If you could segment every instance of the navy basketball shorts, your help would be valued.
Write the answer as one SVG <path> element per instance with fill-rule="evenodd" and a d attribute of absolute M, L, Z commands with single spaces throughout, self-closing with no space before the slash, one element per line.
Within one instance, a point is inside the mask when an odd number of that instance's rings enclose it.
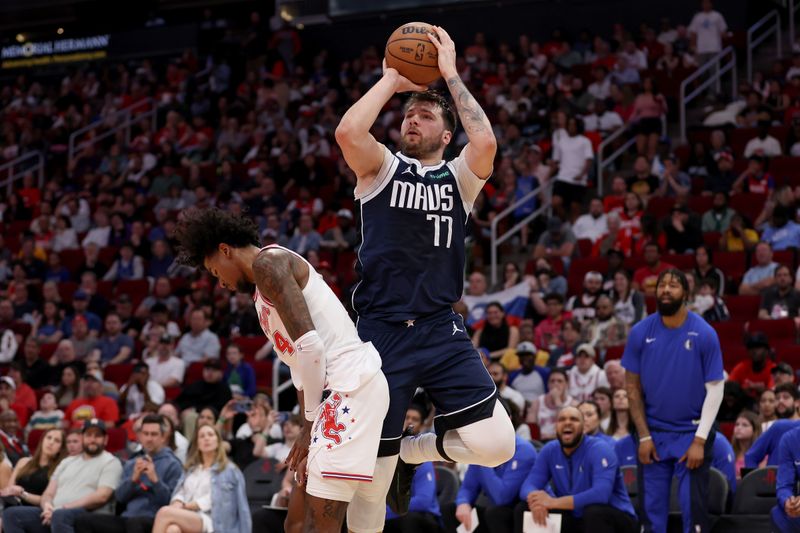
<path fill-rule="evenodd" d="M 448 309 L 412 322 L 388 322 L 360 317 L 357 322 L 359 336 L 366 342 L 372 342 L 382 358 L 382 370 L 389 384 L 390 406 L 383 426 L 379 456 L 398 455 L 406 411 L 417 388 L 423 387 L 436 408 L 434 427 L 440 437 L 448 430 L 465 426 L 492 417 L 496 400 L 496 388 L 466 332 L 462 316 Z"/>

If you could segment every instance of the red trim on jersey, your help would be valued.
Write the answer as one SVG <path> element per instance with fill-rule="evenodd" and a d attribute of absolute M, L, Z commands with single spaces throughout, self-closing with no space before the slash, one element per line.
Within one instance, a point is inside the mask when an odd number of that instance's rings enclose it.
<path fill-rule="evenodd" d="M 321 474 L 323 478 L 331 478 L 352 480 L 357 481 L 368 482 L 372 482 L 372 476 L 361 475 L 357 474 L 352 474 L 332 472 L 326 472 L 322 471 Z"/>

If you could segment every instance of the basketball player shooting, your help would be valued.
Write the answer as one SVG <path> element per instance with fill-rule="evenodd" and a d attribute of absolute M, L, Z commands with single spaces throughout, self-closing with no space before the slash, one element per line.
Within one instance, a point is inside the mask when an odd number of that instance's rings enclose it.
<path fill-rule="evenodd" d="M 372 509 L 377 498 L 383 506 L 384 496 L 361 495 L 372 490 L 372 479 L 379 444 L 380 428 L 389 404 L 388 385 L 382 373 L 380 357 L 371 343 L 361 341 L 344 307 L 322 278 L 306 260 L 288 249 L 275 245 L 261 248 L 257 225 L 251 220 L 213 208 L 203 210 L 193 209 L 183 213 L 176 233 L 180 243 L 180 261 L 187 265 L 206 268 L 226 289 L 252 293 L 262 330 L 273 343 L 278 357 L 289 366 L 305 418 L 304 427 L 287 460 L 291 468 L 299 472 L 299 483 L 305 482 L 305 513 L 302 531 L 333 533 L 340 532 L 349 501 L 358 513 L 363 506 Z M 303 491 L 294 490 L 289 511 L 297 508 L 294 502 Z M 289 516 L 288 523 L 299 523 L 298 516 Z M 359 526 L 348 522 L 351 531 L 360 531 Z M 323 402 L 323 388 L 331 392 Z"/>
<path fill-rule="evenodd" d="M 445 162 L 442 157 L 456 130 L 456 116 L 446 98 L 406 79 L 397 70 L 384 67 L 383 77 L 345 113 L 335 134 L 348 165 L 358 177 L 355 195 L 360 212 L 362 240 L 356 267 L 361 277 L 352 297 L 360 338 L 373 343 L 380 353 L 391 396 L 390 409 L 384 422 L 374 484 L 393 485 L 386 502 L 400 515 L 407 511 L 413 466 L 428 461 L 455 461 L 494 467 L 511 459 L 514 452 L 514 429 L 503 407 L 496 400 L 496 388 L 468 337 L 461 317 L 453 311 L 452 304 L 462 298 L 465 257 L 465 227 L 476 197 L 491 174 L 497 146 L 489 119 L 457 74 L 455 45 L 445 30 L 434 26 L 428 37 L 438 52 L 438 67 L 448 87 L 469 142 L 455 159 Z M 396 93 L 414 91 L 407 100 L 400 132 L 400 152 L 393 154 L 369 133 L 382 108 Z M 403 438 L 404 416 L 416 387 L 423 386 L 436 407 L 435 433 Z M 382 518 L 369 530 L 380 531 Z M 392 481 L 398 456 L 402 460 Z"/>

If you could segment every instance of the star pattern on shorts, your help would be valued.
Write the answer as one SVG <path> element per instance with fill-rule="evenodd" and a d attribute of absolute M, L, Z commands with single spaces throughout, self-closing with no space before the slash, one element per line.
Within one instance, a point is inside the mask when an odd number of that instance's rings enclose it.
<path fill-rule="evenodd" d="M 349 407 L 343 407 L 342 409 L 342 413 L 344 414 L 348 414 L 350 410 Z"/>
<path fill-rule="evenodd" d="M 333 445 L 332 447 L 332 444 L 327 444 L 327 448 L 328 450 L 332 449 Z"/>
<path fill-rule="evenodd" d="M 316 443 L 318 439 L 319 438 L 315 436 L 313 439 L 313 443 Z"/>

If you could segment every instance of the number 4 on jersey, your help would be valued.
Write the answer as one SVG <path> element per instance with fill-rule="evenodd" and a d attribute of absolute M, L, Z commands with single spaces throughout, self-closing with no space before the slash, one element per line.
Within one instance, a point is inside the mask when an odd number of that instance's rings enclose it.
<path fill-rule="evenodd" d="M 275 331 L 273 336 L 275 345 L 276 347 L 281 353 L 286 354 L 293 355 L 294 350 L 291 344 L 279 331 Z"/>

